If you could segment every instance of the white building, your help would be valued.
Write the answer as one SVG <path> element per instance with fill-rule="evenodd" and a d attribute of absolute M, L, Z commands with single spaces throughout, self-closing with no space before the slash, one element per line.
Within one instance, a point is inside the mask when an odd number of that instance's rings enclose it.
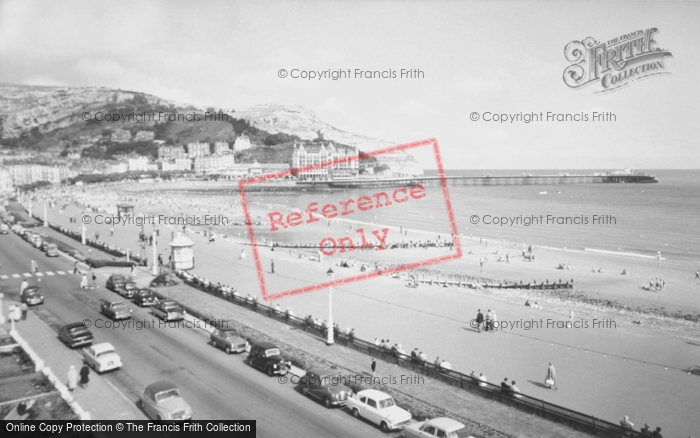
<path fill-rule="evenodd" d="M 137 158 L 132 158 L 128 159 L 128 171 L 147 171 L 149 162 L 147 157 L 141 157 Z"/>
<path fill-rule="evenodd" d="M 4 167 L 0 167 L 0 193 L 5 192 L 9 192 L 13 190 L 12 178 L 9 170 Z"/>
<path fill-rule="evenodd" d="M 120 162 L 118 163 L 114 163 L 107 165 L 105 169 L 105 173 L 109 174 L 116 173 L 124 173 L 128 171 L 128 164 L 124 162 Z"/>
<path fill-rule="evenodd" d="M 224 154 L 222 155 L 216 154 L 211 156 L 197 157 L 194 160 L 194 171 L 198 173 L 207 173 L 225 171 L 234 167 L 234 155 L 230 154 Z"/>
<path fill-rule="evenodd" d="M 359 170 L 359 159 L 352 159 L 345 162 L 309 170 L 298 170 L 306 167 L 339 159 L 346 157 L 357 156 L 358 152 L 356 148 L 348 146 L 336 146 L 331 142 L 324 146 L 323 142 L 317 143 L 297 144 L 295 141 L 292 159 L 292 173 L 302 180 L 328 180 L 351 179 L 356 178 Z"/>
<path fill-rule="evenodd" d="M 193 158 L 211 155 L 209 143 L 202 143 L 197 142 L 193 143 L 188 143 L 187 148 L 189 158 Z"/>
<path fill-rule="evenodd" d="M 236 138 L 233 149 L 237 152 L 239 151 L 246 150 L 251 148 L 251 143 L 249 137 L 246 135 L 240 135 L 240 136 Z"/>
<path fill-rule="evenodd" d="M 214 154 L 224 154 L 231 150 L 229 145 L 228 142 L 216 142 L 214 146 Z"/>

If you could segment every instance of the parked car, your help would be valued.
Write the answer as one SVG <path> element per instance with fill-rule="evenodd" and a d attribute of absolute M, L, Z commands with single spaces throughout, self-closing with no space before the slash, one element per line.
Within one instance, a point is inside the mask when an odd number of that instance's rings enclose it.
<path fill-rule="evenodd" d="M 166 321 L 173 321 L 180 320 L 184 319 L 185 312 L 182 308 L 177 302 L 170 300 L 162 300 L 152 307 L 152 314 Z"/>
<path fill-rule="evenodd" d="M 32 234 L 29 239 L 29 242 L 36 248 L 40 248 L 43 241 L 43 239 L 41 235 L 37 234 Z"/>
<path fill-rule="evenodd" d="M 336 372 L 330 369 L 316 368 L 307 371 L 305 376 L 302 377 L 300 381 L 301 389 L 303 394 L 314 398 L 323 403 L 326 408 L 345 405 L 349 396 L 352 395 L 352 390 L 343 384 L 342 377 Z"/>
<path fill-rule="evenodd" d="M 252 345 L 247 359 L 250 366 L 257 368 L 265 372 L 270 376 L 276 375 L 283 375 L 287 374 L 291 366 L 291 362 L 285 361 L 278 347 L 269 342 L 260 342 Z"/>
<path fill-rule="evenodd" d="M 46 248 L 45 252 L 47 257 L 58 257 L 59 254 L 57 245 L 53 243 L 49 243 Z"/>
<path fill-rule="evenodd" d="M 228 354 L 233 352 L 240 353 L 244 352 L 248 346 L 248 344 L 246 340 L 242 338 L 237 330 L 233 328 L 224 328 L 222 329 L 217 329 L 212 332 L 210 338 L 211 343 L 213 346 L 221 348 Z"/>
<path fill-rule="evenodd" d="M 185 400 L 181 397 L 179 389 L 174 384 L 165 381 L 161 381 L 149 385 L 144 391 L 140 398 L 142 408 L 147 415 L 152 419 L 161 421 L 166 420 L 188 420 L 192 418 L 192 410 Z"/>
<path fill-rule="evenodd" d="M 133 303 L 142 307 L 151 306 L 156 305 L 159 301 L 158 297 L 153 293 L 153 291 L 147 288 L 143 288 L 138 290 L 133 299 Z"/>
<path fill-rule="evenodd" d="M 22 293 L 20 297 L 21 302 L 25 303 L 28 305 L 38 305 L 44 303 L 44 297 L 39 286 L 28 286 Z"/>
<path fill-rule="evenodd" d="M 116 292 L 123 297 L 127 299 L 132 299 L 137 292 L 138 291 L 138 287 L 135 282 L 128 280 L 121 286 L 118 286 Z"/>
<path fill-rule="evenodd" d="M 409 438 L 432 438 L 436 437 L 453 438 L 458 438 L 458 431 L 466 427 L 465 425 L 452 419 L 444 417 L 440 417 L 421 422 L 417 422 L 404 427 L 403 432 L 404 437 Z"/>
<path fill-rule="evenodd" d="M 86 328 L 84 326 L 82 322 L 77 322 L 73 323 L 67 324 L 60 328 L 58 334 L 61 341 L 71 348 L 75 348 L 80 346 L 91 345 L 93 341 L 93 334 Z"/>
<path fill-rule="evenodd" d="M 412 418 L 411 413 L 397 406 L 391 396 L 378 390 L 368 389 L 359 392 L 355 395 L 347 399 L 347 406 L 356 418 L 364 418 L 381 427 L 383 432 L 399 430 L 408 424 Z"/>
<path fill-rule="evenodd" d="M 108 279 L 106 283 L 106 288 L 115 292 L 118 292 L 118 288 L 123 286 L 127 280 L 125 276 L 120 274 L 112 274 Z"/>
<path fill-rule="evenodd" d="M 115 320 L 124 319 L 129 319 L 132 315 L 132 311 L 125 302 L 121 301 L 116 301 L 100 300 L 100 312 L 104 315 L 110 318 Z"/>
<path fill-rule="evenodd" d="M 98 373 L 120 368 L 122 364 L 120 356 L 116 353 L 115 348 L 109 343 L 99 343 L 83 349 L 85 362 L 94 369 Z"/>
<path fill-rule="evenodd" d="M 9 234 L 9 232 L 10 228 L 5 224 L 0 224 L 0 234 Z"/>

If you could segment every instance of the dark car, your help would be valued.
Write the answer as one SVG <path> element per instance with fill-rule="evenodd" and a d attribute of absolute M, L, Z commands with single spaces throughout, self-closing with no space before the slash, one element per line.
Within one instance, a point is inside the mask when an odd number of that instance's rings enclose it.
<path fill-rule="evenodd" d="M 152 290 L 145 288 L 138 290 L 133 299 L 133 303 L 141 307 L 151 306 L 156 305 L 159 301 L 158 297 L 154 294 Z"/>
<path fill-rule="evenodd" d="M 108 279 L 106 283 L 106 288 L 115 292 L 118 292 L 118 287 L 123 287 L 127 280 L 127 279 L 124 275 L 116 274 L 112 274 Z"/>
<path fill-rule="evenodd" d="M 163 301 L 159 301 L 156 305 L 152 306 L 151 310 L 152 314 L 165 321 L 175 321 L 184 319 L 185 315 L 185 311 L 177 302 L 170 300 L 165 300 Z"/>
<path fill-rule="evenodd" d="M 276 375 L 283 375 L 287 374 L 291 366 L 291 362 L 285 361 L 278 347 L 271 343 L 267 342 L 261 342 L 252 345 L 248 358 L 248 362 L 250 366 L 257 368 L 265 372 L 270 376 Z"/>
<path fill-rule="evenodd" d="M 42 293 L 41 294 L 41 289 L 37 286 L 30 286 L 25 289 L 21 295 L 21 302 L 25 303 L 28 305 L 36 305 L 44 303 L 44 297 Z"/>
<path fill-rule="evenodd" d="M 332 406 L 344 406 L 347 402 L 348 397 L 352 395 L 352 391 L 349 387 L 345 386 L 342 377 L 336 372 L 330 369 L 316 368 L 307 371 L 305 376 L 301 378 L 300 383 L 301 389 L 303 394 L 314 398 L 320 401 L 328 408 Z"/>
<path fill-rule="evenodd" d="M 212 345 L 223 349 L 228 354 L 233 353 L 231 352 L 241 353 L 245 351 L 248 344 L 246 340 L 242 338 L 237 330 L 232 328 L 224 328 L 220 329 L 217 329 L 211 334 L 210 339 Z"/>
<path fill-rule="evenodd" d="M 84 327 L 83 322 L 76 322 L 65 325 L 59 329 L 58 335 L 60 340 L 70 347 L 75 348 L 81 346 L 91 345 L 93 341 L 93 334 L 88 329 Z"/>
<path fill-rule="evenodd" d="M 121 301 L 116 301 L 100 300 L 100 312 L 104 315 L 112 319 L 116 320 L 123 319 L 127 319 L 131 318 L 132 311 L 125 302 Z"/>
<path fill-rule="evenodd" d="M 127 280 L 122 286 L 118 286 L 116 292 L 123 297 L 127 299 L 132 299 L 138 291 L 138 287 L 135 282 Z"/>

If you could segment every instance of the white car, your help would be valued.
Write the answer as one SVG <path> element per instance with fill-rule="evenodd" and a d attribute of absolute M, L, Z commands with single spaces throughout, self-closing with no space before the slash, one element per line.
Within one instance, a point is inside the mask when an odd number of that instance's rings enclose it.
<path fill-rule="evenodd" d="M 414 423 L 403 428 L 403 436 L 406 438 L 432 438 L 436 437 L 447 438 L 458 438 L 458 432 L 466 427 L 465 425 L 459 422 L 446 417 L 440 417 L 421 422 Z M 469 438 L 474 438 L 470 436 Z"/>
<path fill-rule="evenodd" d="M 356 395 L 347 399 L 347 406 L 356 418 L 364 418 L 378 425 L 385 432 L 401 429 L 409 423 L 412 418 L 411 413 L 397 406 L 391 396 L 378 390 L 368 389 L 368 390 L 359 391 Z"/>
<path fill-rule="evenodd" d="M 99 343 L 83 349 L 84 353 L 84 358 L 87 364 L 99 373 L 120 368 L 122 365 L 121 358 L 116 352 L 113 346 L 109 343 Z"/>

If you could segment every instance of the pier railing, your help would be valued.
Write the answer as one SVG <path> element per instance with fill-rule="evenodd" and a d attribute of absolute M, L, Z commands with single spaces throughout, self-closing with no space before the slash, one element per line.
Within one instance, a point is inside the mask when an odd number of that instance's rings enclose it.
<path fill-rule="evenodd" d="M 545 418 L 600 437 L 620 438 L 625 437 L 642 437 L 641 432 L 624 429 L 619 425 L 608 421 L 521 393 L 506 392 L 499 386 L 492 383 L 480 381 L 469 375 L 453 370 L 446 369 L 431 363 L 386 349 L 335 328 L 334 339 L 339 344 L 404 368 L 462 389 L 483 397 L 503 403 L 525 412 Z M 181 278 L 185 284 L 192 287 L 248 309 L 314 335 L 322 339 L 327 337 L 327 328 L 317 323 L 310 317 L 302 318 L 274 308 L 238 294 L 226 293 L 221 289 L 211 284 L 207 285 L 195 279 Z"/>

